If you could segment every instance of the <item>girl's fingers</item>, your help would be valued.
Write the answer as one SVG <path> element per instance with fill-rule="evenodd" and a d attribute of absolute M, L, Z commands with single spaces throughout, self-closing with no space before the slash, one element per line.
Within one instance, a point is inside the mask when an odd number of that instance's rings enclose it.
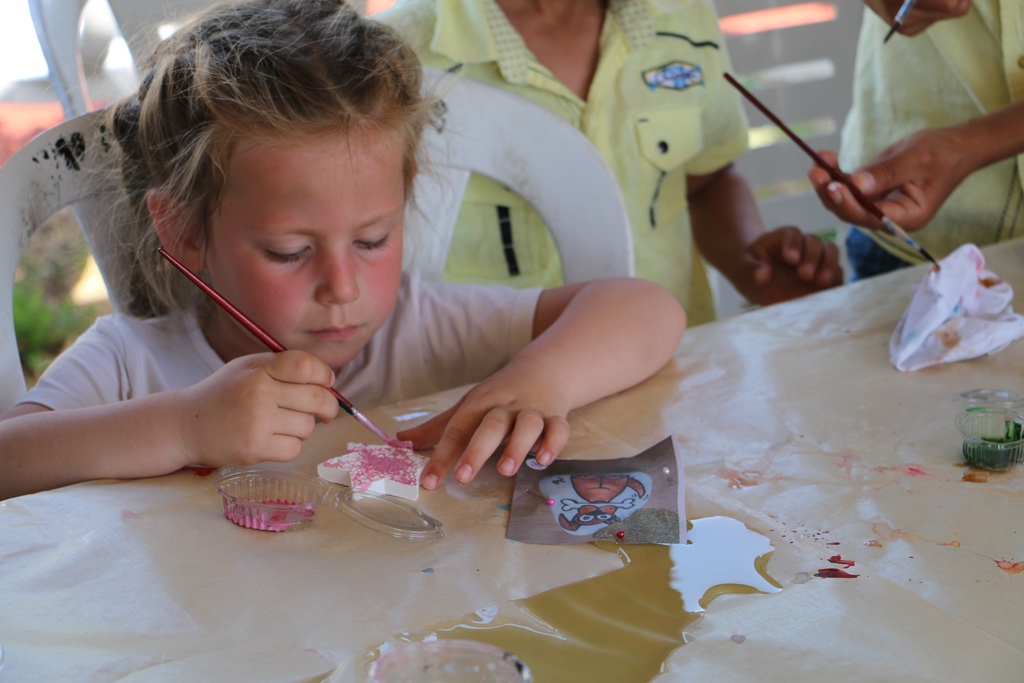
<path fill-rule="evenodd" d="M 462 416 L 456 414 L 445 418 L 446 427 L 423 474 L 422 483 L 426 489 L 435 489 L 450 470 L 459 483 L 471 482 L 488 459 L 497 454 L 496 466 L 501 475 L 510 476 L 516 473 L 529 453 L 535 450 L 541 464 L 550 464 L 561 452 L 568 440 L 570 430 L 566 418 L 559 416 L 545 418 L 535 410 L 510 411 L 506 408 L 494 408 L 486 413 L 476 424 L 476 428 L 470 431 L 461 426 Z M 399 433 L 398 438 L 416 439 L 432 428 L 429 422 L 419 427 Z M 442 424 L 436 417 L 431 423 Z"/>
<path fill-rule="evenodd" d="M 540 414 L 532 410 L 525 410 L 516 415 L 513 428 L 499 457 L 497 468 L 500 473 L 506 476 L 512 476 L 517 472 L 523 461 L 545 430 L 545 420 Z"/>
<path fill-rule="evenodd" d="M 570 426 L 566 418 L 561 416 L 552 416 L 545 419 L 545 428 L 540 442 L 536 448 L 536 459 L 542 465 L 546 466 L 551 464 L 561 453 L 568 442 L 571 432 Z"/>
<path fill-rule="evenodd" d="M 512 429 L 516 418 L 504 408 L 494 408 L 485 414 L 470 437 L 466 446 L 455 465 L 454 475 L 457 480 L 463 483 L 472 481 L 479 469 L 487 459 L 500 449 Z M 446 438 L 448 433 L 455 425 L 455 418 L 446 432 Z"/>

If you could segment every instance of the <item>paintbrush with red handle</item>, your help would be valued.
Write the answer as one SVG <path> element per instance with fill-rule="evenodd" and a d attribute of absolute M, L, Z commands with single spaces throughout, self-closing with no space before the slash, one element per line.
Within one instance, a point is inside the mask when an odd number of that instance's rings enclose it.
<path fill-rule="evenodd" d="M 728 73 L 724 73 L 724 78 L 731 84 L 785 133 L 822 168 L 827 172 L 834 181 L 841 183 L 848 188 L 855 199 L 862 207 L 882 222 L 883 226 L 892 234 L 900 238 L 929 261 L 939 267 L 934 258 L 922 247 L 915 242 L 902 228 L 889 218 L 856 186 L 851 177 L 830 164 L 812 149 L 783 122 L 750 92 Z"/>
<path fill-rule="evenodd" d="M 194 284 L 230 315 L 270 349 L 276 353 L 287 349 L 235 307 L 215 290 L 161 247 L 157 251 Z M 401 441 L 387 435 L 378 427 L 354 407 L 352 403 L 332 387 L 328 387 L 328 391 L 335 397 L 342 408 L 389 446 L 407 448 L 412 448 L 411 442 Z"/>

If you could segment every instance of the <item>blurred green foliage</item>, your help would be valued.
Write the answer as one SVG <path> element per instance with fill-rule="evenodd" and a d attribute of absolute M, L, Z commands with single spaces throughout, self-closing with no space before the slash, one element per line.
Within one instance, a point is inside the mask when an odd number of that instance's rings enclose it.
<path fill-rule="evenodd" d="M 25 277 L 15 284 L 13 299 L 13 314 L 18 347 L 23 369 L 27 379 L 31 380 L 38 377 L 42 372 L 62 350 L 90 325 L 96 316 L 93 306 L 80 307 L 69 300 L 56 301 L 46 295 L 43 284 L 35 278 Z"/>

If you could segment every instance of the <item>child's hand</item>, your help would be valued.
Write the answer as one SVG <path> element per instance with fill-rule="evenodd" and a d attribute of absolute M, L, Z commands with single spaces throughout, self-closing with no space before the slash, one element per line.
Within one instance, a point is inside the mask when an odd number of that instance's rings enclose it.
<path fill-rule="evenodd" d="M 803 233 L 797 228 L 791 226 L 778 228 L 763 234 L 748 247 L 744 256 L 752 271 L 753 284 L 748 293 L 754 303 L 768 305 L 839 285 L 843 283 L 843 272 L 839 262 L 838 250 L 835 245 L 813 234 Z"/>
<path fill-rule="evenodd" d="M 330 368 L 312 355 L 298 350 L 278 353 L 263 353 L 236 358 L 202 382 L 180 392 L 180 408 L 182 442 L 188 464 L 201 464 L 212 467 L 231 465 L 249 465 L 266 461 L 290 461 L 299 455 L 303 441 L 313 433 L 317 418 L 328 423 L 338 414 L 339 404 L 326 388 L 334 382 L 334 375 Z"/>
<path fill-rule="evenodd" d="M 500 376 L 509 374 L 501 371 L 473 389 L 453 407 L 419 426 L 399 433 L 397 438 L 412 441 L 417 449 L 437 445 L 423 473 L 422 484 L 426 489 L 435 489 L 454 464 L 456 480 L 465 483 L 471 481 L 487 459 L 500 450 L 497 470 L 504 475 L 511 476 L 516 473 L 529 452 L 534 451 L 539 463 L 549 465 L 562 451 L 569 439 L 570 428 L 565 416 L 568 411 L 549 406 L 542 407 L 545 401 L 532 399 L 516 390 L 517 381 L 503 382 Z"/>

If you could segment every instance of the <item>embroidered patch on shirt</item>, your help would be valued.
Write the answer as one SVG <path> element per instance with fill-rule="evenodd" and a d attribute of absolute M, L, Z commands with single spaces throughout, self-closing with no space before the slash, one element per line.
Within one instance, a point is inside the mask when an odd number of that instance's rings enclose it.
<path fill-rule="evenodd" d="M 643 80 L 652 91 L 659 87 L 676 90 L 683 90 L 696 85 L 702 85 L 704 81 L 701 67 L 683 62 L 676 61 L 651 69 L 642 72 Z"/>

